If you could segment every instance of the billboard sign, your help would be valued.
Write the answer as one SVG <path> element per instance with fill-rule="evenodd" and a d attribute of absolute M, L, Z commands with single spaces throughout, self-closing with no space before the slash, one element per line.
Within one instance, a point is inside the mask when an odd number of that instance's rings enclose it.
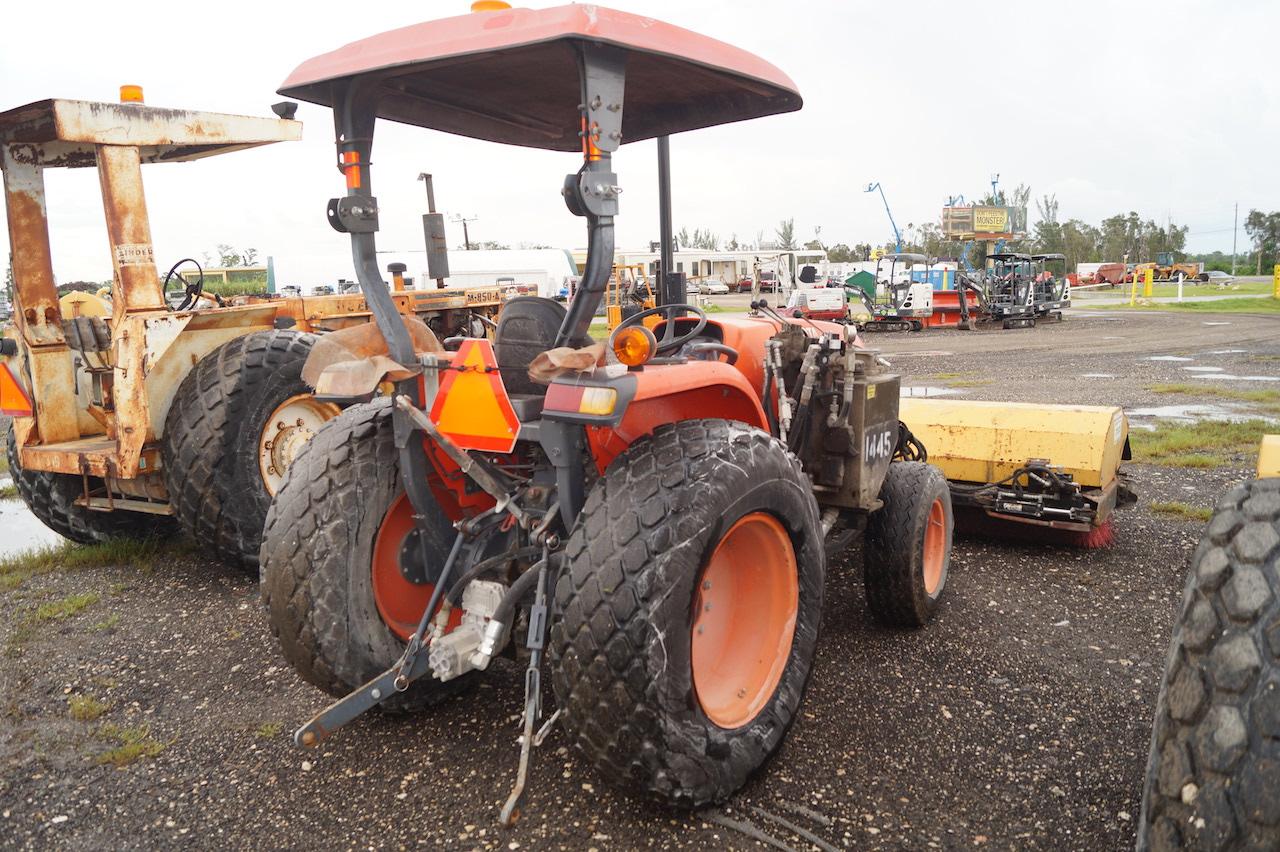
<path fill-rule="evenodd" d="M 1010 238 L 1017 234 L 1026 233 L 1026 209 L 1002 206 L 966 206 L 964 207 L 944 207 L 942 218 L 942 228 L 944 236 L 954 239 L 970 239 L 977 237 Z"/>

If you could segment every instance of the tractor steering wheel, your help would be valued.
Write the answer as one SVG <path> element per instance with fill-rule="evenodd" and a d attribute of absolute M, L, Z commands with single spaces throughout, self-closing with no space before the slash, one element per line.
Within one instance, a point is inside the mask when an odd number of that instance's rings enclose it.
<path fill-rule="evenodd" d="M 676 303 L 651 308 L 629 316 L 616 327 L 609 338 L 609 348 L 612 349 L 617 334 L 625 328 L 641 325 L 643 320 L 651 316 L 663 316 L 666 320 L 663 336 L 658 340 L 655 355 L 659 355 L 675 351 L 699 335 L 707 324 L 707 316 L 704 310 L 693 305 Z M 675 334 L 676 319 L 679 318 L 679 312 L 689 312 L 697 316 L 698 321 L 690 331 L 679 335 Z"/>
<path fill-rule="evenodd" d="M 176 278 L 184 288 L 184 299 L 175 310 L 182 311 L 195 307 L 203 291 L 204 278 L 203 269 L 197 261 L 191 258 L 185 258 L 174 264 L 165 276 L 162 289 L 166 304 L 169 304 L 168 295 L 170 282 Z M 199 277 L 193 285 L 178 269 L 188 263 L 194 264 Z"/>

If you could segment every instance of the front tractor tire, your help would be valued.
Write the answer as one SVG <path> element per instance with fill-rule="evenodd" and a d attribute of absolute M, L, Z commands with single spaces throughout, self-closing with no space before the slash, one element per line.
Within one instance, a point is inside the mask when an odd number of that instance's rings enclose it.
<path fill-rule="evenodd" d="M 1139 823 L 1138 850 L 1213 849 L 1217 850 L 1280 849 L 1280 477 L 1239 484 L 1222 498 L 1192 559 L 1158 697 Z"/>
<path fill-rule="evenodd" d="M 415 522 L 399 474 L 398 451 L 394 444 L 391 399 L 353 406 L 325 425 L 295 458 L 268 512 L 261 550 L 261 589 L 269 623 L 284 655 L 304 679 L 333 696 L 344 696 L 386 670 L 399 659 L 434 589 L 430 583 L 412 583 L 401 575 L 399 558 Z M 407 690 L 384 700 L 380 708 L 394 712 L 420 709 L 454 693 L 471 675 L 444 682 L 425 677 L 410 684 Z M 430 520 L 431 539 L 425 544 L 433 565 L 442 565 L 455 535 L 448 518 L 440 511 Z"/>
<path fill-rule="evenodd" d="M 868 608 L 876 619 L 885 625 L 911 628 L 923 626 L 936 612 L 948 578 L 954 521 L 949 488 L 945 477 L 937 467 L 925 462 L 891 462 L 879 496 L 884 505 L 869 517 L 863 545 L 865 586 Z"/>
<path fill-rule="evenodd" d="M 82 476 L 22 469 L 14 431 L 11 425 L 7 433 L 6 452 L 9 471 L 19 495 L 38 520 L 65 538 L 80 544 L 93 544 L 115 538 L 145 539 L 170 537 L 177 532 L 177 526 L 170 517 L 123 510 L 98 512 L 74 504 L 83 494 L 84 484 Z M 90 487 L 102 486 L 102 481 L 94 478 Z"/>
<path fill-rule="evenodd" d="M 314 400 L 300 373 L 316 337 L 288 329 L 247 334 L 219 346 L 199 361 L 181 383 L 166 417 L 163 448 L 167 488 L 177 517 L 196 542 L 213 550 L 222 561 L 256 574 L 264 523 L 271 500 L 294 456 L 321 426 L 338 414 L 338 407 Z"/>
<path fill-rule="evenodd" d="M 809 481 L 796 459 L 772 436 L 739 423 L 703 419 L 662 426 L 618 457 L 591 491 L 566 546 L 565 566 L 557 585 L 550 648 L 553 687 L 569 739 L 611 783 L 641 789 L 679 807 L 696 807 L 728 798 L 779 747 L 798 710 L 810 674 L 822 608 L 825 556 L 818 510 Z"/>

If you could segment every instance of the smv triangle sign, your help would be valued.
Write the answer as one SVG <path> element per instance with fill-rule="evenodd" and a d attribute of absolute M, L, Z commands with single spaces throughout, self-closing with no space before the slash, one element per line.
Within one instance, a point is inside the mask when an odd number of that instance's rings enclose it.
<path fill-rule="evenodd" d="M 441 431 L 462 448 L 504 454 L 514 449 L 520 426 L 518 419 L 501 379 L 492 344 L 486 339 L 468 339 L 462 343 L 449 367 L 443 368 L 439 389 L 430 413 L 431 419 Z"/>

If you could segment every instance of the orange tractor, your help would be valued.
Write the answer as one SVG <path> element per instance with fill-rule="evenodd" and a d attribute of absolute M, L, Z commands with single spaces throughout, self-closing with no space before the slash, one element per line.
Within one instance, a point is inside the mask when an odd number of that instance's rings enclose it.
<path fill-rule="evenodd" d="M 516 819 L 533 748 L 557 719 L 578 751 L 611 780 L 677 805 L 694 806 L 727 798 L 778 748 L 799 710 L 814 658 L 829 554 L 862 535 L 868 607 L 884 623 L 920 627 L 935 613 L 947 582 L 953 525 L 948 484 L 898 418 L 899 377 L 845 325 L 784 318 L 762 303 L 749 315 L 711 318 L 663 276 L 659 306 L 625 318 L 602 345 L 587 334 L 611 273 L 620 189 L 612 158 L 622 144 L 659 137 L 660 158 L 669 134 L 797 110 L 802 100 L 789 77 L 752 53 L 652 19 L 592 6 L 483 11 L 379 34 L 305 62 L 283 83 L 281 94 L 332 108 L 346 193 L 328 204 L 329 222 L 350 236 L 360 283 L 388 352 L 385 359 L 331 363 L 319 372 L 317 388 L 345 386 L 354 396 L 391 381 L 394 393 L 349 408 L 322 427 L 296 457 L 268 513 L 261 554 L 264 605 L 283 652 L 304 678 L 339 699 L 297 731 L 296 742 L 312 747 L 364 711 L 426 709 L 508 657 L 527 672 L 519 770 L 501 820 Z M 535 296 L 506 302 L 493 340 L 439 341 L 398 314 L 375 266 L 378 208 L 369 163 L 378 118 L 500 143 L 581 154 L 581 165 L 559 189 L 571 213 L 586 219 L 589 250 L 581 285 L 570 306 Z M 544 668 L 549 675 L 558 709 L 540 722 Z"/>

